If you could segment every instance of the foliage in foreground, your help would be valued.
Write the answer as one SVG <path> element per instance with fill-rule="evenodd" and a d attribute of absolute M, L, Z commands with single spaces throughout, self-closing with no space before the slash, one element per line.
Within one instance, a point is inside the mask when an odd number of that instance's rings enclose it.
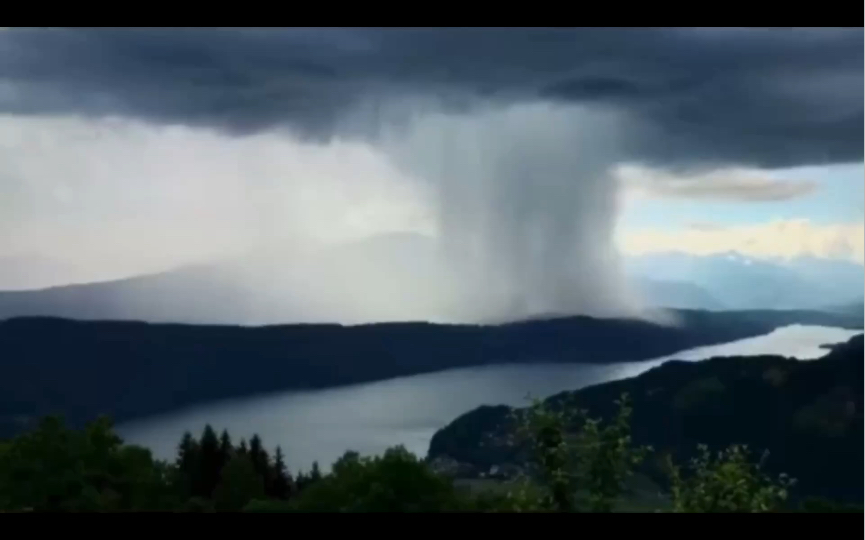
<path fill-rule="evenodd" d="M 0 444 L 0 510 L 67 511 L 89 511 L 164 510 L 175 508 L 179 502 L 171 488 L 174 482 L 174 471 L 166 464 L 153 460 L 149 451 L 140 447 L 123 445 L 106 419 L 100 419 L 81 431 L 68 430 L 58 418 L 49 417 L 43 420 L 38 428 Z"/>
<path fill-rule="evenodd" d="M 517 424 L 524 443 L 529 445 L 536 466 L 534 475 L 543 488 L 543 497 L 533 501 L 537 506 L 529 509 L 565 512 L 612 512 L 625 494 L 626 483 L 653 448 L 633 445 L 630 432 L 631 408 L 626 394 L 617 401 L 619 409 L 614 419 L 607 425 L 588 417 L 585 411 L 556 411 L 540 400 L 517 416 Z M 762 461 L 755 463 L 751 462 L 746 446 L 734 445 L 713 456 L 705 446 L 698 447 L 698 457 L 692 460 L 686 470 L 675 464 L 670 456 L 666 456 L 669 485 L 670 512 L 679 513 L 762 512 L 781 512 L 789 509 L 788 500 L 789 491 L 795 481 L 784 474 L 775 479 L 761 472 Z"/>
<path fill-rule="evenodd" d="M 752 463 L 749 459 L 747 447 L 739 445 L 734 445 L 713 456 L 706 446 L 699 446 L 699 455 L 690 462 L 690 475 L 683 477 L 681 468 L 675 465 L 668 455 L 667 464 L 670 474 L 673 511 L 693 513 L 747 512 L 771 512 L 781 510 L 795 481 L 782 473 L 776 480 L 762 473 L 761 468 L 762 462 Z"/>
<path fill-rule="evenodd" d="M 403 447 L 396 447 L 388 450 L 381 456 L 371 457 L 362 457 L 353 452 L 348 452 L 333 465 L 331 472 L 302 492 L 289 506 L 295 511 L 308 512 L 441 512 L 468 509 L 450 480 L 436 474 Z"/>
<path fill-rule="evenodd" d="M 595 512 L 611 512 L 624 490 L 625 482 L 634 474 L 634 470 L 652 448 L 632 446 L 630 432 L 631 409 L 625 396 L 618 403 L 620 411 L 610 424 L 603 426 L 599 420 L 590 418 L 581 410 L 554 410 L 537 399 L 528 409 L 516 413 L 517 437 L 528 446 L 534 458 L 534 467 L 529 477 L 523 479 L 524 483 L 538 482 L 545 488 L 534 509 L 564 512 L 582 511 Z M 572 426 L 580 426 L 576 431 Z"/>
<path fill-rule="evenodd" d="M 175 463 L 154 460 L 149 450 L 121 443 L 107 420 L 101 418 L 83 430 L 69 430 L 57 418 L 47 418 L 36 429 L 0 444 L 0 511 L 74 512 L 153 511 L 205 512 L 240 511 L 253 513 L 332 512 L 612 512 L 627 494 L 626 484 L 652 449 L 633 445 L 630 434 L 631 407 L 623 395 L 616 418 L 606 424 L 588 417 L 584 411 L 557 411 L 538 401 L 517 415 L 518 436 L 531 452 L 533 464 L 523 477 L 498 491 L 473 492 L 438 474 L 402 447 L 391 448 L 379 457 L 363 457 L 349 451 L 323 475 L 315 464 L 309 473 L 291 478 L 279 447 L 271 459 L 258 436 L 234 446 L 227 432 L 219 436 L 208 425 L 199 440 L 186 433 L 179 445 Z M 670 508 L 671 512 L 776 512 L 789 510 L 788 494 L 793 481 L 783 475 L 775 480 L 761 473 L 760 464 L 750 462 L 746 448 L 735 446 L 714 455 L 705 447 L 687 467 L 679 467 L 668 458 Z M 823 500 L 807 500 L 798 509 L 807 512 L 862 512 L 861 507 L 841 506 Z"/>

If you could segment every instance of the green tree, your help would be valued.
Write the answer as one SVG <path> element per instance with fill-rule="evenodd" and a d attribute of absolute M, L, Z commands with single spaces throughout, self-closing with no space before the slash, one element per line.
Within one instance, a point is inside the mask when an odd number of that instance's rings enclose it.
<path fill-rule="evenodd" d="M 570 512 L 582 511 L 599 512 L 611 512 L 624 491 L 626 482 L 651 449 L 633 445 L 630 433 L 631 408 L 627 396 L 623 395 L 616 403 L 619 411 L 610 424 L 603 424 L 600 420 L 588 418 L 584 411 L 569 409 L 561 405 L 556 409 L 539 400 L 534 400 L 530 407 L 516 414 L 517 434 L 521 443 L 526 444 L 535 463 L 528 477 L 511 496 L 515 510 Z M 580 492 L 585 493 L 585 500 L 577 500 Z"/>
<path fill-rule="evenodd" d="M 255 468 L 256 472 L 262 479 L 266 487 L 272 484 L 272 470 L 269 457 L 263 446 L 261 438 L 255 433 L 250 440 L 249 453 L 250 460 Z"/>
<path fill-rule="evenodd" d="M 468 506 L 461 500 L 451 481 L 436 474 L 403 447 L 396 447 L 387 450 L 381 457 L 360 457 L 357 453 L 349 452 L 333 464 L 332 471 L 309 485 L 291 500 L 291 506 L 294 510 L 304 512 L 434 512 L 464 510 Z"/>
<path fill-rule="evenodd" d="M 573 461 L 572 448 L 568 446 L 567 429 L 570 419 L 566 413 L 552 410 L 539 400 L 533 400 L 532 405 L 517 416 L 517 435 L 522 443 L 527 443 L 535 464 L 531 480 L 536 480 L 545 488 L 544 493 L 537 501 L 527 496 L 531 491 L 528 485 L 524 485 L 511 496 L 519 500 L 521 509 L 528 511 L 551 510 L 562 512 L 570 512 L 575 510 L 575 496 L 577 488 L 577 478 Z"/>
<path fill-rule="evenodd" d="M 317 461 L 314 461 L 312 465 L 311 470 L 309 476 L 310 482 L 315 482 L 321 479 L 322 475 L 320 471 L 319 465 Z M 348 452 L 348 455 L 354 454 L 352 452 Z"/>
<path fill-rule="evenodd" d="M 204 429 L 199 443 L 197 475 L 195 479 L 193 495 L 205 498 L 211 498 L 220 478 L 221 466 L 220 441 L 214 429 L 208 424 Z"/>
<path fill-rule="evenodd" d="M 291 479 L 284 462 L 284 457 L 281 448 L 278 446 L 276 447 L 271 486 L 269 495 L 278 499 L 284 499 L 288 498 L 291 490 Z"/>
<path fill-rule="evenodd" d="M 219 444 L 219 455 L 220 471 L 225 466 L 233 454 L 234 450 L 230 436 L 227 430 L 224 429 L 220 435 Z"/>
<path fill-rule="evenodd" d="M 309 477 L 300 469 L 295 476 L 294 483 L 294 488 L 296 492 L 302 491 L 309 483 Z"/>
<path fill-rule="evenodd" d="M 578 468 L 582 488 L 586 490 L 588 501 L 587 509 L 591 512 L 600 513 L 612 512 L 616 503 L 624 491 L 626 481 L 633 476 L 635 468 L 641 464 L 651 450 L 651 447 L 637 446 L 632 443 L 630 424 L 632 410 L 627 395 L 623 395 L 616 402 L 619 411 L 611 423 L 603 426 L 598 419 L 586 419 L 579 435 L 577 448 Z"/>
<path fill-rule="evenodd" d="M 214 493 L 214 506 L 219 511 L 241 511 L 252 499 L 260 499 L 264 497 L 264 486 L 261 476 L 257 474 L 253 465 L 248 456 L 236 455 L 229 460 L 222 472 L 222 477 Z"/>
<path fill-rule="evenodd" d="M 117 469 L 124 472 L 113 480 L 120 509 L 129 510 L 169 510 L 177 508 L 183 498 L 182 490 L 178 488 L 176 468 L 166 463 L 154 460 L 149 450 L 138 446 L 123 445 L 116 452 Z"/>
<path fill-rule="evenodd" d="M 685 473 L 667 457 L 667 462 L 670 478 L 673 512 L 682 513 L 753 513 L 776 512 L 783 510 L 790 488 L 796 482 L 783 474 L 774 479 L 763 473 L 761 467 L 763 460 L 756 463 L 750 462 L 748 449 L 742 445 L 733 445 L 713 456 L 704 444 L 698 447 L 698 456 L 691 461 L 689 469 Z"/>
<path fill-rule="evenodd" d="M 184 494 L 184 498 L 191 496 L 194 488 L 195 480 L 197 476 L 199 467 L 199 450 L 198 443 L 189 431 L 186 431 L 183 436 L 178 446 L 178 451 L 176 460 L 176 464 L 178 476 L 177 480 L 180 488 Z"/>
<path fill-rule="evenodd" d="M 401 447 L 391 448 L 379 457 L 364 457 L 348 451 L 323 475 L 315 462 L 307 475 L 299 472 L 293 487 L 279 446 L 271 463 L 257 436 L 232 451 L 227 431 L 220 437 L 207 425 L 199 442 L 187 432 L 179 443 L 176 463 L 170 465 L 154 459 L 147 449 L 122 443 L 107 418 L 100 418 L 80 430 L 68 429 L 58 417 L 46 417 L 37 428 L 0 443 L 0 512 L 38 511 L 87 512 L 178 510 L 190 512 L 233 511 L 258 512 L 438 512 L 613 511 L 625 489 L 627 480 L 651 449 L 634 445 L 630 435 L 631 408 L 625 395 L 618 403 L 618 413 L 608 423 L 588 418 L 584 412 L 566 408 L 564 403 L 537 402 L 516 414 L 518 434 L 533 463 L 524 478 L 505 491 L 472 492 L 469 486 L 458 487 Z M 698 455 L 683 469 L 667 457 L 672 512 L 776 512 L 789 510 L 788 493 L 794 481 L 783 475 L 773 479 L 762 472 L 763 459 L 753 463 L 745 446 L 732 446 L 713 455 L 706 446 L 698 446 Z M 862 508 L 819 499 L 805 499 L 795 510 L 801 512 L 862 512 Z M 216 485 L 207 496 L 194 494 L 191 485 L 204 492 L 208 474 L 216 474 Z M 267 475 L 258 470 L 252 457 L 257 456 Z"/>
<path fill-rule="evenodd" d="M 58 417 L 47 417 L 35 429 L 20 435 L 7 442 L 0 453 L 0 510 L 65 511 L 163 510 L 175 503 L 170 482 L 171 468 L 154 460 L 148 450 L 133 446 L 124 446 L 115 433 L 109 420 L 101 418 L 91 423 L 83 430 L 69 430 Z"/>

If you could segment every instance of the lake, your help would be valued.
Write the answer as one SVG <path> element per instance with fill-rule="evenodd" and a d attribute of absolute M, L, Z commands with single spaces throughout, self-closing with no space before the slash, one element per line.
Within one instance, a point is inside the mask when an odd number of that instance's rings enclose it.
<path fill-rule="evenodd" d="M 118 432 L 127 442 L 149 447 L 158 458 L 173 459 L 182 434 L 188 430 L 198 435 L 208 422 L 218 431 L 227 428 L 237 444 L 239 438 L 258 433 L 269 450 L 280 444 L 290 471 L 308 470 L 313 461 L 318 461 L 324 471 L 349 448 L 364 454 L 377 454 L 394 445 L 402 444 L 419 456 L 424 456 L 434 432 L 465 412 L 485 404 L 523 405 L 527 395 L 542 397 L 611 380 L 633 377 L 672 358 L 695 361 L 715 356 L 774 354 L 806 360 L 820 357 L 828 352 L 819 345 L 844 341 L 861 332 L 827 327 L 793 325 L 777 329 L 769 334 L 719 345 L 702 347 L 651 360 L 605 365 L 575 364 L 508 365 L 458 369 L 324 390 L 294 391 L 209 404 L 118 426 Z"/>

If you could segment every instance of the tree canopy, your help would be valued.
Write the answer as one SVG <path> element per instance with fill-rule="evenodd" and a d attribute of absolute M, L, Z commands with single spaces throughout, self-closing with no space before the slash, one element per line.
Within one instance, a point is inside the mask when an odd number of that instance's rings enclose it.
<path fill-rule="evenodd" d="M 82 430 L 69 429 L 58 417 L 46 417 L 35 429 L 0 443 L 0 512 L 122 512 L 126 511 L 243 512 L 616 512 L 628 495 L 626 484 L 653 449 L 633 445 L 630 438 L 630 403 L 622 397 L 618 415 L 608 424 L 590 418 L 584 411 L 551 410 L 538 401 L 519 418 L 521 436 L 532 450 L 533 466 L 518 480 L 499 482 L 495 490 L 467 487 L 435 470 L 399 445 L 370 458 L 349 450 L 324 473 L 315 462 L 306 474 L 298 470 L 294 479 L 286 468 L 283 450 L 277 446 L 272 457 L 257 434 L 233 446 L 230 434 L 206 425 L 198 438 L 187 432 L 178 443 L 176 459 L 171 463 L 154 459 L 149 449 L 123 444 L 107 418 L 99 418 Z M 700 457 L 684 467 L 667 460 L 669 479 L 665 503 L 654 510 L 677 512 L 780 512 L 793 510 L 789 496 L 795 482 L 785 476 L 773 479 L 763 473 L 744 447 L 734 446 L 715 456 L 702 449 Z M 796 509 L 807 512 L 862 512 L 861 507 L 838 505 L 826 500 L 804 500 Z"/>

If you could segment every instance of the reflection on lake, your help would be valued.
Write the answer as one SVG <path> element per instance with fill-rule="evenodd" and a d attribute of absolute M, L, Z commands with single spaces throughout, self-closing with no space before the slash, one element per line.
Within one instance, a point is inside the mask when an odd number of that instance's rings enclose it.
<path fill-rule="evenodd" d="M 210 404 L 119 426 L 118 430 L 127 442 L 150 447 L 159 458 L 172 458 L 183 432 L 189 430 L 197 435 L 207 422 L 218 430 L 227 429 L 236 439 L 258 433 L 268 448 L 282 446 L 290 471 L 307 470 L 316 459 L 324 469 L 349 448 L 364 454 L 376 454 L 393 445 L 402 444 L 420 456 L 424 456 L 433 433 L 461 414 L 483 404 L 523 405 L 527 395 L 541 397 L 598 383 L 635 376 L 672 358 L 695 361 L 717 356 L 774 354 L 811 360 L 827 353 L 819 345 L 844 341 L 861 332 L 826 327 L 794 325 L 778 329 L 769 334 L 719 345 L 696 348 L 654 360 L 606 365 L 572 364 L 512 365 L 457 369 L 326 390 L 289 392 Z"/>

